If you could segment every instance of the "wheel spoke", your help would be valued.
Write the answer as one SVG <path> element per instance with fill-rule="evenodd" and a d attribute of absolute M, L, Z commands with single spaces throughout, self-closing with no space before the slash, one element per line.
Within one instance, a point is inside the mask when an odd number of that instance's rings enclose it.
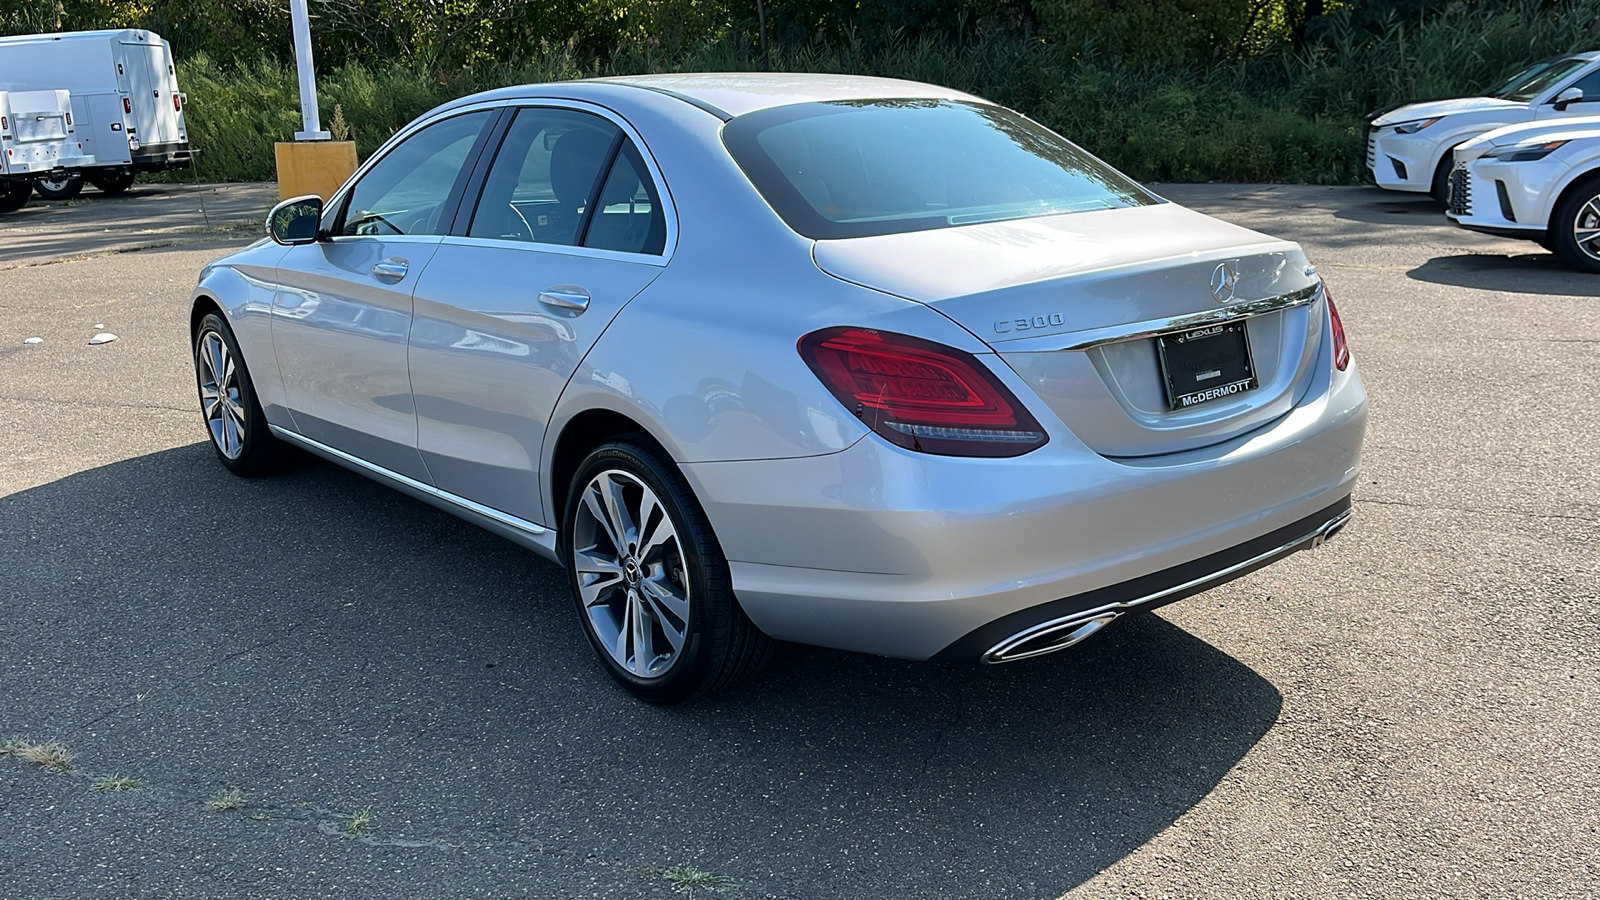
<path fill-rule="evenodd" d="M 641 502 L 639 525 L 640 530 L 639 545 L 636 556 L 643 563 L 649 561 L 655 551 L 671 539 L 675 538 L 675 532 L 668 516 L 652 492 L 646 492 Z M 655 516 L 655 522 L 651 523 L 652 516 Z"/>
<path fill-rule="evenodd" d="M 217 339 L 213 333 L 207 333 L 203 338 L 199 354 L 199 358 L 206 368 L 206 379 L 207 383 L 214 386 L 218 385 L 218 375 L 214 360 L 214 345 Z"/>
<path fill-rule="evenodd" d="M 666 581 L 664 574 L 658 577 L 644 580 L 641 585 L 646 595 L 655 606 L 659 606 L 677 620 L 686 623 L 689 615 L 689 603 L 687 597 L 680 593 L 677 588 Z"/>
<path fill-rule="evenodd" d="M 579 576 L 580 591 L 585 607 L 592 607 L 605 601 L 610 589 L 621 583 L 623 579 L 623 571 L 620 564 L 595 552 L 595 548 L 591 547 L 586 549 L 574 551 L 575 569 Z"/>
<path fill-rule="evenodd" d="M 613 549 L 620 554 L 626 549 L 624 543 L 617 533 L 606 510 L 598 482 L 589 484 L 585 491 L 584 503 L 593 519 L 599 524 L 612 544 Z"/>
<path fill-rule="evenodd" d="M 606 476 L 602 486 L 602 493 L 610 523 L 614 534 L 625 542 L 637 540 L 637 530 L 628 513 L 625 499 L 622 495 L 622 485 L 614 478 Z M 618 549 L 625 550 L 625 544 L 619 542 Z"/>
<path fill-rule="evenodd" d="M 630 611 L 633 622 L 633 659 L 632 671 L 641 676 L 649 675 L 650 669 L 656 660 L 653 644 L 653 628 L 642 599 L 638 591 L 633 591 L 629 597 Z"/>
<path fill-rule="evenodd" d="M 647 581 L 642 586 L 642 595 L 649 603 L 653 618 L 667 639 L 674 653 L 678 652 L 683 646 L 686 634 L 688 605 L 686 601 L 662 592 L 659 585 Z"/>

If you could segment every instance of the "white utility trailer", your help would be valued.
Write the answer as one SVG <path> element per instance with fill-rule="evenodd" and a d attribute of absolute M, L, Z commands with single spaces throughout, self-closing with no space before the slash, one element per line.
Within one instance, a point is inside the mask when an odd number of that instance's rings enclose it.
<path fill-rule="evenodd" d="M 0 90 L 42 90 L 65 89 L 71 92 L 74 118 L 86 151 L 96 162 L 79 177 L 39 180 L 35 186 L 41 196 L 63 200 L 79 192 L 84 180 L 106 192 L 119 193 L 130 187 L 138 173 L 186 167 L 193 162 L 183 110 L 185 95 L 179 90 L 170 46 L 155 33 L 136 29 L 109 30 L 0 37 Z"/>
<path fill-rule="evenodd" d="M 13 91 L 0 90 L 0 212 L 11 212 L 25 205 L 34 188 L 36 179 L 47 178 L 62 180 L 81 175 L 82 168 L 94 164 L 93 156 L 87 155 L 76 131 L 70 94 L 67 90 Z"/>

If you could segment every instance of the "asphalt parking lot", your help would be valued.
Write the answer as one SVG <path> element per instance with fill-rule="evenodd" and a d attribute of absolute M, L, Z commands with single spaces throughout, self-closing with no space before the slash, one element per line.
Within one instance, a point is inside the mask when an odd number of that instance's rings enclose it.
<path fill-rule="evenodd" d="M 1332 285 L 1373 403 L 1354 524 L 1328 546 L 1110 630 L 1072 652 L 1006 668 L 942 667 L 790 646 L 748 689 L 683 709 L 648 708 L 613 688 L 584 643 L 558 569 L 503 541 L 338 468 L 311 462 L 269 480 L 236 480 L 215 463 L 198 416 L 186 339 L 187 297 L 200 266 L 252 233 L 275 192 L 258 186 L 142 186 L 125 198 L 30 206 L 0 222 L 0 739 L 62 743 L 76 755 L 67 773 L 0 756 L 0 894 L 11 897 L 674 897 L 668 868 L 690 864 L 721 879 L 719 896 L 744 898 L 1355 897 L 1600 897 L 1600 279 L 1571 272 L 1539 248 L 1451 229 L 1431 202 L 1362 188 L 1174 184 L 1164 194 L 1212 214 L 1302 242 Z M 242 810 L 207 806 L 230 788 L 244 796 Z M 134 790 L 96 790 L 109 775 L 138 781 Z"/>

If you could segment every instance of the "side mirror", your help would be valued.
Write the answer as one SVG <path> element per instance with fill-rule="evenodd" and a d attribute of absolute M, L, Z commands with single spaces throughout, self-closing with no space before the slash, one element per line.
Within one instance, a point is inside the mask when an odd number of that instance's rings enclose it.
<path fill-rule="evenodd" d="M 1576 102 L 1582 102 L 1584 98 L 1584 93 L 1582 89 L 1574 86 L 1565 89 L 1558 93 L 1551 103 L 1556 111 L 1565 111 L 1570 104 Z"/>
<path fill-rule="evenodd" d="M 290 246 L 313 243 L 317 240 L 323 209 L 323 200 L 315 194 L 287 199 L 274 207 L 268 215 L 266 224 L 268 235 L 277 243 Z"/>

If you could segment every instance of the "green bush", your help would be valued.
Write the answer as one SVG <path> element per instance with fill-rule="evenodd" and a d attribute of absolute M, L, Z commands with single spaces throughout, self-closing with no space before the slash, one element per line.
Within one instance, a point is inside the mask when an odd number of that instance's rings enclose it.
<path fill-rule="evenodd" d="M 992 28 L 961 40 L 938 35 L 909 40 L 902 32 L 871 43 L 848 31 L 840 38 L 777 46 L 764 56 L 746 40 L 706 39 L 675 46 L 649 39 L 630 40 L 603 57 L 583 56 L 574 41 L 519 48 L 519 63 L 430 68 L 399 62 L 345 65 L 319 76 L 320 103 L 326 120 L 338 104 L 363 157 L 406 122 L 445 100 L 497 86 L 595 76 L 659 72 L 762 70 L 880 75 L 937 83 L 983 96 L 1031 115 L 1137 178 L 1149 181 L 1233 180 L 1350 183 L 1363 173 L 1365 115 L 1378 106 L 1476 93 L 1522 63 L 1600 43 L 1600 0 L 1523 0 L 1515 4 L 1458 2 L 1431 18 L 1402 21 L 1395 17 L 1364 23 L 1350 9 L 1322 19 L 1314 39 L 1298 50 L 1286 42 L 1224 62 L 1196 66 L 1107 52 L 1090 42 L 1043 39 Z M 296 81 L 289 65 L 268 59 L 226 68 L 200 55 L 179 63 L 193 144 L 202 151 L 199 177 L 212 180 L 260 180 L 274 177 L 272 143 L 289 139 L 300 128 Z"/>

